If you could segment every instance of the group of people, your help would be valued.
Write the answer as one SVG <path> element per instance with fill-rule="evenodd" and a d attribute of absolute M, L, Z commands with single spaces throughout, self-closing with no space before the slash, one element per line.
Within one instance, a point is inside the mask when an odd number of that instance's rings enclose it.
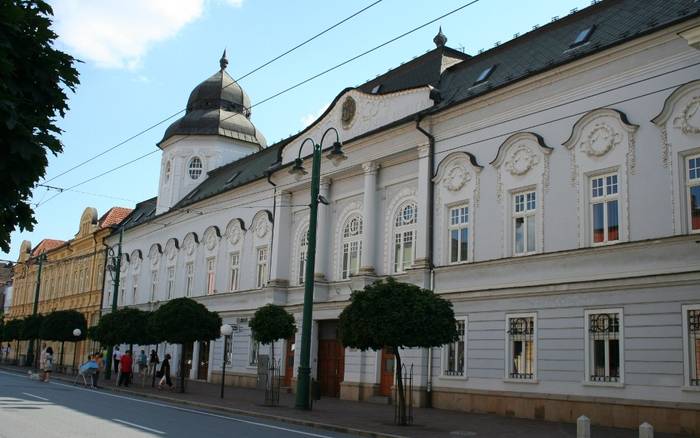
<path fill-rule="evenodd" d="M 141 350 L 139 356 L 137 357 L 138 371 L 144 381 L 147 375 L 155 375 L 159 379 L 158 389 L 162 389 L 166 386 L 172 390 L 173 386 L 171 378 L 170 361 L 171 355 L 165 354 L 162 364 L 156 350 L 151 350 L 150 356 L 147 356 L 144 350 Z M 129 350 L 122 354 L 118 346 L 114 348 L 113 355 L 114 370 L 118 375 L 118 386 L 126 386 L 127 388 L 133 377 L 133 366 L 134 364 L 132 354 Z M 160 370 L 156 371 L 158 364 L 160 364 Z"/>

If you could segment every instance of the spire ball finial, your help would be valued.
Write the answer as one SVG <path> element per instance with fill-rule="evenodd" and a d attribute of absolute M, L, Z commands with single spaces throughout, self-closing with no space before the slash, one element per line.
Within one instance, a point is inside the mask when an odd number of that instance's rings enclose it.
<path fill-rule="evenodd" d="M 444 35 L 440 25 L 438 34 L 434 37 L 433 41 L 438 48 L 440 47 L 444 47 L 447 41 L 447 37 Z"/>
<path fill-rule="evenodd" d="M 226 69 L 229 62 L 227 58 L 226 51 L 226 49 L 225 49 L 219 62 L 220 62 L 220 66 L 222 71 Z"/>

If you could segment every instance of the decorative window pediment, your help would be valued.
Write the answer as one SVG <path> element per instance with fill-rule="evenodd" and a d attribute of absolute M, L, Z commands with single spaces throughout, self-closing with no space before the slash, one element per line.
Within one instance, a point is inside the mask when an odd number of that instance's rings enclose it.
<path fill-rule="evenodd" d="M 130 256 L 130 264 L 133 272 L 138 272 L 140 268 L 142 260 L 142 255 L 141 250 L 133 250 Z"/>
<path fill-rule="evenodd" d="M 216 250 L 220 237 L 221 239 L 221 234 L 217 226 L 209 226 L 205 231 L 203 236 L 204 238 L 204 245 L 207 251 L 212 252 Z"/>
<path fill-rule="evenodd" d="M 199 244 L 199 239 L 196 233 L 190 231 L 183 240 L 183 246 L 184 252 L 187 257 L 193 257 L 195 253 L 197 245 Z"/>
<path fill-rule="evenodd" d="M 169 264 L 174 264 L 176 259 L 177 254 L 179 249 L 179 241 L 175 238 L 171 238 L 166 242 L 165 251 L 166 258 Z"/>
<path fill-rule="evenodd" d="M 242 219 L 237 218 L 230 221 L 226 228 L 226 237 L 229 243 L 234 246 L 238 245 L 242 241 L 245 230 L 245 226 Z"/>
<path fill-rule="evenodd" d="M 161 245 L 157 243 L 150 246 L 148 257 L 152 268 L 157 268 L 161 257 L 162 251 Z"/>

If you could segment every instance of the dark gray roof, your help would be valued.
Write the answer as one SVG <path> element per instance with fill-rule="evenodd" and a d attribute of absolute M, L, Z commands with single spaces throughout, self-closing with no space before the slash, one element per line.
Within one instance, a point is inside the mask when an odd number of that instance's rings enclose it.
<path fill-rule="evenodd" d="M 438 86 L 442 101 L 434 109 L 438 110 L 486 93 L 492 90 L 518 81 L 533 75 L 611 47 L 697 15 L 700 10 L 700 2 L 692 0 L 607 0 L 588 7 L 578 12 L 546 25 L 473 57 L 446 70 Z M 571 48 L 578 34 L 591 26 L 596 26 L 586 43 Z M 475 86 L 474 81 L 488 66 L 496 66 L 488 80 Z"/>
<path fill-rule="evenodd" d="M 157 197 L 154 197 L 137 203 L 133 210 L 121 223 L 125 230 L 141 224 L 147 222 L 155 216 Z M 115 228 L 115 233 L 118 233 L 119 226 Z"/>
<path fill-rule="evenodd" d="M 185 115 L 171 124 L 167 129 L 160 143 L 175 135 L 219 135 L 255 144 L 262 147 L 266 146 L 265 138 L 255 127 L 249 119 L 251 114 L 251 100 L 240 86 L 225 70 L 227 63 L 225 56 L 220 60 L 222 69 L 195 87 L 189 97 Z"/>

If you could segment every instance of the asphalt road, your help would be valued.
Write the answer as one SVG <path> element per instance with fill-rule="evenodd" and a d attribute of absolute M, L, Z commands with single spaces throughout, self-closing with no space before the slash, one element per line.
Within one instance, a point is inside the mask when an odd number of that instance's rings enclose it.
<path fill-rule="evenodd" d="M 278 438 L 344 438 L 352 435 L 343 434 L 249 417 L 235 416 L 178 406 L 166 403 L 112 393 L 105 390 L 86 389 L 61 382 L 43 383 L 21 375 L 0 371 L 0 438 L 82 438 L 93 437 L 98 438 L 165 437 L 212 438 L 216 437 L 259 438 L 273 437 Z"/>

